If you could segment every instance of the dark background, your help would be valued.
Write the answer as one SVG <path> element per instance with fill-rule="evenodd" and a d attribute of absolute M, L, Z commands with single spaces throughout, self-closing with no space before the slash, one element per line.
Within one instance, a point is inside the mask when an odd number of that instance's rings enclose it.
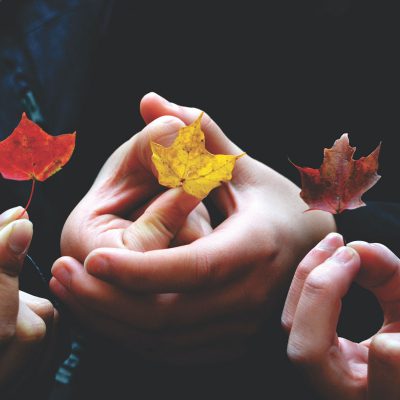
<path fill-rule="evenodd" d="M 101 166 L 114 149 L 145 126 L 139 114 L 139 101 L 148 91 L 154 91 L 176 103 L 201 108 L 213 117 L 229 137 L 251 156 L 264 162 L 299 184 L 298 173 L 287 158 L 301 166 L 320 167 L 324 150 L 345 132 L 349 132 L 350 144 L 357 147 L 355 158 L 367 155 L 382 141 L 379 171 L 383 178 L 362 198 L 369 200 L 400 201 L 400 192 L 397 187 L 397 137 L 400 130 L 398 114 L 399 100 L 398 14 L 394 2 L 346 0 L 287 0 L 263 2 L 252 1 L 218 4 L 169 1 L 161 3 L 115 0 L 108 26 L 101 16 L 112 2 L 107 0 L 50 0 L 52 8 L 62 10 L 62 30 L 58 29 L 59 16 L 40 21 L 34 18 L 35 5 L 47 2 L 26 0 L 15 2 L 6 0 L 0 10 L 0 28 L 13 40 L 23 33 L 27 56 L 22 64 L 22 73 L 11 69 L 11 78 L 20 85 L 30 85 L 38 100 L 44 119 L 43 126 L 52 134 L 77 131 L 77 150 L 64 170 L 39 186 L 31 207 L 32 218 L 42 217 L 41 194 L 50 199 L 59 225 L 87 191 Z M 14 90 L 8 93 L 7 85 L 0 99 L 0 136 L 9 134 L 20 118 L 21 103 Z M 18 202 L 23 203 L 29 194 L 30 183 L 1 181 L 0 188 L 4 193 L 19 191 Z M 15 23 L 16 12 L 23 17 Z M 15 199 L 4 204 L 15 204 Z"/>
<path fill-rule="evenodd" d="M 121 132 L 126 138 L 143 127 L 138 106 L 141 97 L 149 91 L 155 91 L 171 101 L 204 109 L 219 123 L 229 137 L 250 155 L 268 164 L 299 184 L 298 172 L 287 161 L 288 157 L 299 165 L 318 167 L 322 159 L 322 148 L 330 147 L 343 132 L 348 132 L 351 144 L 357 147 L 356 158 L 369 154 L 382 140 L 381 169 L 382 180 L 363 198 L 398 201 L 400 192 L 397 188 L 397 157 L 396 140 L 399 130 L 398 106 L 399 100 L 398 24 L 394 7 L 378 2 L 344 0 L 340 1 L 300 2 L 242 2 L 224 7 L 199 3 L 195 6 L 168 2 L 161 5 L 123 1 L 116 2 L 109 32 L 101 46 L 96 65 L 87 122 L 101 125 L 102 136 L 110 146 L 110 132 L 119 131 L 114 146 L 120 145 Z"/>
<path fill-rule="evenodd" d="M 38 97 L 49 131 L 53 134 L 77 131 L 77 149 L 68 165 L 59 173 L 38 187 L 29 213 L 35 224 L 35 237 L 32 252 L 42 265 L 49 267 L 56 256 L 62 223 L 75 205 L 87 191 L 102 164 L 112 151 L 145 125 L 139 114 L 139 101 L 145 93 L 154 91 L 176 103 L 204 109 L 216 120 L 230 138 L 252 157 L 257 158 L 299 184 L 298 172 L 288 161 L 288 157 L 297 164 L 318 168 L 322 160 L 323 148 L 328 147 L 344 132 L 348 132 L 351 144 L 357 147 L 356 158 L 368 154 L 382 141 L 380 164 L 381 181 L 363 196 L 365 200 L 399 201 L 397 154 L 397 137 L 399 133 L 399 20 L 395 2 L 347 0 L 236 2 L 210 4 L 206 2 L 160 2 L 117 0 L 110 18 L 110 24 L 101 39 L 87 37 L 84 42 L 75 28 L 67 32 L 77 35 L 66 47 L 46 33 L 46 27 L 56 30 L 56 19 L 42 25 L 42 35 L 35 35 L 35 26 L 29 28 L 30 50 L 44 38 L 46 57 L 40 58 L 40 47 L 35 62 L 39 78 Z M 346 301 L 342 332 L 354 339 L 361 339 L 378 326 L 380 319 L 376 305 L 371 298 L 356 290 L 353 300 L 348 307 Z M 15 188 L 27 187 L 18 193 L 18 202 L 23 203 L 29 193 L 30 183 L 2 181 L 0 188 L 4 205 L 16 204 L 6 197 Z M 93 19 L 89 18 L 91 7 L 79 7 L 80 12 L 73 16 L 76 26 L 91 26 Z M 14 118 L 7 118 L 6 125 L 2 125 L 3 133 L 11 130 L 20 114 L 18 109 Z M 11 96 L 1 96 L 1 113 L 12 100 Z M 65 72 L 56 64 L 58 52 L 64 57 Z M 57 72 L 40 75 L 44 63 Z M 0 21 L 13 26 L 13 9 L 9 17 Z M 268 360 L 268 350 L 260 351 L 260 360 Z M 259 381 L 263 382 L 265 369 L 259 368 Z M 16 8 L 36 2 L 21 0 Z M 72 86 L 68 80 L 75 73 L 77 77 Z M 88 5 L 103 1 L 87 0 Z M 360 313 L 369 316 L 355 319 Z M 70 0 L 71 4 L 85 2 Z M 68 113 L 60 106 L 66 104 Z M 77 104 L 72 112 L 71 104 Z M 96 382 L 102 381 L 93 375 Z"/>

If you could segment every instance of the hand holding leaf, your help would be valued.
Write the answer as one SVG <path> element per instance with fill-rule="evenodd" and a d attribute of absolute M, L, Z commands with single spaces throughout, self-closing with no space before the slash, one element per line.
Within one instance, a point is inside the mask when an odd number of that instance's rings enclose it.
<path fill-rule="evenodd" d="M 232 173 L 236 160 L 245 154 L 236 156 L 232 155 L 212 154 L 205 149 L 205 136 L 201 129 L 201 119 L 203 114 L 201 114 L 191 125 L 181 128 L 177 137 L 172 145 L 167 148 L 151 141 L 151 148 L 153 153 L 152 160 L 159 174 L 158 180 L 161 185 L 172 188 L 181 186 L 188 193 L 200 199 L 205 198 L 211 190 L 232 179 Z"/>

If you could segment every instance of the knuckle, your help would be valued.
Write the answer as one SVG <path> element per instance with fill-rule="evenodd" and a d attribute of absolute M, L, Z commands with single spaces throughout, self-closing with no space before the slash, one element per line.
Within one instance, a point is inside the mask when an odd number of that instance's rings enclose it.
<path fill-rule="evenodd" d="M 123 231 L 122 238 L 122 243 L 124 248 L 131 250 L 141 248 L 141 244 L 139 240 L 138 239 L 137 230 L 133 231 L 133 230 L 128 228 Z"/>
<path fill-rule="evenodd" d="M 199 251 L 195 253 L 193 266 L 194 274 L 194 284 L 208 285 L 212 283 L 213 277 L 213 268 L 209 254 L 205 250 Z"/>
<path fill-rule="evenodd" d="M 308 367 L 318 365 L 321 359 L 321 355 L 317 351 L 313 351 L 309 349 L 307 349 L 302 346 L 297 345 L 289 341 L 287 349 L 287 355 L 290 362 L 297 366 L 304 367 Z"/>
<path fill-rule="evenodd" d="M 323 260 L 330 255 L 328 250 L 322 248 L 314 247 L 299 264 L 296 270 L 296 274 L 299 279 L 304 282 L 312 271 L 317 267 L 315 260 Z M 324 261 L 322 261 L 317 264 L 320 264 Z"/>
<path fill-rule="evenodd" d="M 310 266 L 304 263 L 300 263 L 296 270 L 296 276 L 300 281 L 305 282 L 307 278 L 312 270 L 312 268 L 310 268 Z"/>
<path fill-rule="evenodd" d="M 157 239 L 157 234 L 169 239 L 172 239 L 175 235 L 175 231 L 173 227 L 173 221 L 170 220 L 167 215 L 161 212 L 153 212 L 153 213 L 147 222 L 153 229 L 152 231 L 154 232 L 152 236 L 156 236 Z"/>
<path fill-rule="evenodd" d="M 314 295 L 316 296 L 321 295 L 325 295 L 331 293 L 333 289 L 332 283 L 328 277 L 322 272 L 317 270 L 313 270 L 308 276 L 304 284 L 304 292 L 310 295 Z"/>

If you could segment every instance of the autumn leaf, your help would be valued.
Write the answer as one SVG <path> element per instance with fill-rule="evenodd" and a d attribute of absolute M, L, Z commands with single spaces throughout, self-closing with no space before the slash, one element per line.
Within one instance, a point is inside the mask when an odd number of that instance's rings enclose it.
<path fill-rule="evenodd" d="M 356 148 L 349 145 L 348 134 L 343 134 L 340 139 L 336 140 L 332 148 L 328 149 L 324 149 L 324 159 L 320 168 L 316 169 L 294 165 L 299 171 L 301 176 L 302 188 L 300 195 L 310 208 L 306 211 L 313 210 L 323 210 L 333 214 L 340 213 L 347 209 L 353 209 L 366 205 L 361 199 L 361 196 L 374 185 L 381 178 L 377 173 L 378 165 L 378 160 L 381 144 L 369 155 L 356 160 L 352 159 Z"/>
<path fill-rule="evenodd" d="M 23 180 L 32 180 L 32 188 L 30 197 L 24 211 L 26 210 L 29 205 L 34 189 L 35 181 L 44 181 L 61 169 L 69 160 L 74 150 L 75 144 L 75 133 L 56 136 L 49 135 L 23 113 L 21 120 L 18 125 L 9 137 L 0 142 L 0 172 L 3 177 L 7 179 L 22 181 Z"/>
<path fill-rule="evenodd" d="M 245 154 L 236 156 L 232 155 L 213 154 L 208 152 L 205 147 L 205 136 L 201 129 L 201 120 L 203 113 L 201 113 L 199 117 L 190 125 L 180 129 L 177 137 L 170 147 L 165 147 L 154 142 L 150 142 L 153 155 L 152 160 L 158 172 L 158 180 L 161 185 L 172 188 L 181 186 L 188 193 L 200 199 L 205 198 L 211 190 L 219 186 L 222 182 L 226 182 L 232 179 L 232 173 L 236 160 Z"/>

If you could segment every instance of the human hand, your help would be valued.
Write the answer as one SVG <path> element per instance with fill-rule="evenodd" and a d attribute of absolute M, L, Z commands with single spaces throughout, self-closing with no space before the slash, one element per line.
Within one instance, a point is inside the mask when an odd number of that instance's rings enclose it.
<path fill-rule="evenodd" d="M 22 381 L 31 377 L 49 373 L 54 363 L 53 357 L 54 353 L 58 314 L 48 300 L 36 297 L 19 290 L 18 277 L 32 237 L 32 224 L 27 218 L 26 212 L 21 219 L 16 220 L 23 210 L 20 206 L 0 214 L 0 393 L 17 390 Z"/>
<path fill-rule="evenodd" d="M 371 244 L 364 242 L 353 242 L 344 247 L 342 237 L 337 234 L 331 234 L 316 246 L 301 262 L 296 272 L 287 298 L 282 316 L 282 324 L 289 334 L 288 351 L 289 359 L 301 369 L 317 392 L 325 399 L 357 400 L 400 399 L 400 307 L 400 260 L 387 248 L 380 244 Z M 384 315 L 384 323 L 377 333 L 359 344 L 338 336 L 336 331 L 342 299 L 349 289 L 354 280 L 374 294 L 381 305 Z"/>
<path fill-rule="evenodd" d="M 270 311 L 276 308 L 295 266 L 303 255 L 325 234 L 335 229 L 333 218 L 324 212 L 304 213 L 307 207 L 299 196 L 299 188 L 282 176 L 249 156 L 241 158 L 237 163 L 232 181 L 213 191 L 211 197 L 226 218 L 217 228 L 194 235 L 182 246 L 142 253 L 114 244 L 114 249 L 101 247 L 98 238 L 115 226 L 108 222 L 117 202 L 125 203 L 125 215 L 154 194 L 157 186 L 152 173 L 149 150 L 149 138 L 141 132 L 129 141 L 142 167 L 141 174 L 121 184 L 115 182 L 110 171 L 106 179 L 102 170 L 101 177 L 69 217 L 63 232 L 63 252 L 85 263 L 85 270 L 77 260 L 62 258 L 54 264 L 51 286 L 55 294 L 71 307 L 77 315 L 90 324 L 109 336 L 115 336 L 141 350 L 144 342 L 151 342 L 154 357 L 185 362 L 197 359 L 221 359 L 234 356 L 242 352 Z M 188 124 L 198 117 L 200 110 L 172 105 L 153 93 L 142 99 L 141 112 L 148 125 L 143 131 L 157 130 L 161 122 L 164 129 L 170 137 L 182 124 L 177 118 Z M 205 114 L 201 122 L 208 148 L 212 153 L 241 154 L 241 150 L 224 135 L 221 129 Z M 119 171 L 117 160 L 125 158 L 121 154 L 106 163 L 106 170 Z M 129 159 L 133 170 L 138 163 L 132 155 Z M 125 228 L 133 223 L 124 219 Z M 122 195 L 121 187 L 131 196 Z M 135 201 L 135 196 L 141 197 L 141 201 Z"/>

